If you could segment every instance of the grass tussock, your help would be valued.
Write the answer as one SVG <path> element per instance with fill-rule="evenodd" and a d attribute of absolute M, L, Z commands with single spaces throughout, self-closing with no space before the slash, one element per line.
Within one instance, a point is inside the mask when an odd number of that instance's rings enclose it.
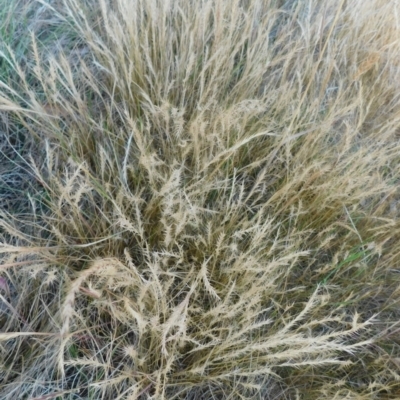
<path fill-rule="evenodd" d="M 400 210 L 399 206 L 400 46 L 399 5 L 386 0 L 356 1 L 210 0 L 109 0 L 13 1 L 14 13 L 1 14 L 0 107 L 2 167 L 0 197 L 0 392 L 3 399 L 396 399 L 400 394 L 400 343 L 398 332 Z"/>

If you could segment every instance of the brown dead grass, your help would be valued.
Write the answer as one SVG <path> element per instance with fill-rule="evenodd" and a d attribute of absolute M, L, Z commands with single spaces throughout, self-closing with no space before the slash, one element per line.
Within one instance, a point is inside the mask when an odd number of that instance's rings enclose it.
<path fill-rule="evenodd" d="M 35 182 L 25 194 L 29 201 L 1 211 L 0 320 L 0 392 L 3 399 L 301 399 L 396 399 L 400 394 L 398 321 L 399 277 L 399 130 L 400 114 L 398 58 L 400 54 L 398 4 L 385 1 L 216 1 L 100 0 L 97 8 L 89 1 L 67 0 L 44 3 L 28 18 L 42 17 L 33 30 L 28 62 L 19 62 L 11 45 L 0 53 L 13 79 L 0 80 L 0 111 L 7 120 L 6 137 L 21 131 L 30 151 L 14 149 L 21 170 L 13 172 Z"/>

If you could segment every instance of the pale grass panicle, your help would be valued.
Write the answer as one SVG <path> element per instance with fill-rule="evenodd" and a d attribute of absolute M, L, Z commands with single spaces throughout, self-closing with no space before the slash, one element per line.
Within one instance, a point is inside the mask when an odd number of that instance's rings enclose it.
<path fill-rule="evenodd" d="M 11 17 L 0 16 L 0 122 L 8 141 L 1 182 L 13 171 L 14 179 L 27 178 L 32 183 L 27 190 L 8 189 L 18 201 L 0 203 L 0 396 L 3 400 L 64 398 L 101 399 L 395 399 L 400 397 L 399 282 L 399 160 L 400 5 L 396 1 L 195 0 L 100 0 L 96 6 L 89 0 L 11 0 L 22 10 Z M 28 20 L 31 34 L 26 50 L 6 35 L 13 19 L 17 31 Z"/>

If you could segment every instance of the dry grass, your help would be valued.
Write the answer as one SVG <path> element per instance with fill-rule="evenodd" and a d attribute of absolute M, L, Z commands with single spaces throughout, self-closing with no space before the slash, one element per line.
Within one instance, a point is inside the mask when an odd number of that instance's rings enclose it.
<path fill-rule="evenodd" d="M 0 114 L 2 120 L 3 166 L 13 165 L 12 177 L 30 182 L 30 186 L 9 186 L 1 192 L 21 200 L 8 203 L 0 212 L 0 393 L 3 400 L 22 399 L 395 399 L 400 397 L 400 340 L 399 336 L 400 252 L 397 241 L 400 237 L 399 183 L 400 69 L 400 7 L 395 1 L 169 0 L 59 0 L 22 3 L 32 33 L 22 58 L 12 40 L 1 51 Z"/>

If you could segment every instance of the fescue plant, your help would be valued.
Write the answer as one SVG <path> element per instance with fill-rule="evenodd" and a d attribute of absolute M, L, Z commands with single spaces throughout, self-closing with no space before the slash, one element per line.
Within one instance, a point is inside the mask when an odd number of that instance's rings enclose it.
<path fill-rule="evenodd" d="M 395 399 L 400 397 L 399 276 L 400 202 L 400 3 L 387 0 L 289 0 L 22 0 L 9 3 L 14 12 L 0 13 L 0 161 L 0 399 L 206 400 L 217 399 Z"/>

